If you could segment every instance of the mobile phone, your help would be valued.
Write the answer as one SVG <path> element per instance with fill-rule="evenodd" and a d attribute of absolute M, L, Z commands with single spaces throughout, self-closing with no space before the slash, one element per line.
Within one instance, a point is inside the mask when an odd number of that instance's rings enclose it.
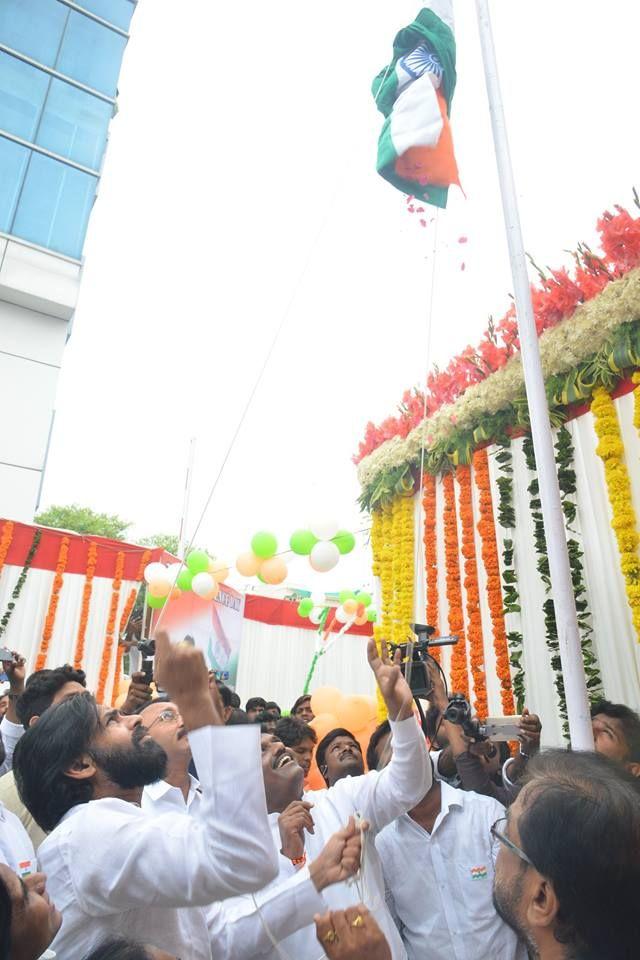
<path fill-rule="evenodd" d="M 13 662 L 15 658 L 13 652 L 7 648 L 1 646 L 0 651 L 0 662 Z"/>
<path fill-rule="evenodd" d="M 488 739 L 499 742 L 504 741 L 514 741 L 518 739 L 520 725 L 522 720 L 522 716 L 508 716 L 506 717 L 492 717 L 488 718 L 483 726 L 483 731 Z"/>

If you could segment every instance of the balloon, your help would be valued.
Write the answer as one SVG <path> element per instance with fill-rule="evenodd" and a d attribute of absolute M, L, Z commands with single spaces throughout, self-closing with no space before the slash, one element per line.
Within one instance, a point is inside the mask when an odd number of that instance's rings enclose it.
<path fill-rule="evenodd" d="M 365 608 L 363 604 L 357 604 L 356 614 L 356 618 L 362 617 L 365 613 Z"/>
<path fill-rule="evenodd" d="M 309 615 L 309 619 L 315 626 L 319 625 L 322 617 L 322 608 L 314 607 Z"/>
<path fill-rule="evenodd" d="M 171 590 L 171 584 L 165 580 L 153 580 L 148 585 L 148 593 L 155 598 L 160 598 L 167 597 Z"/>
<path fill-rule="evenodd" d="M 370 721 L 375 718 L 376 713 L 375 702 L 372 703 L 372 698 L 359 695 L 352 695 L 347 697 L 343 697 L 336 710 L 336 714 L 339 724 L 354 733 L 354 734 L 365 728 Z"/>
<path fill-rule="evenodd" d="M 199 572 L 193 577 L 191 589 L 198 597 L 205 598 L 214 589 L 215 581 L 211 575 L 207 572 Z"/>
<path fill-rule="evenodd" d="M 336 608 L 335 614 L 335 618 L 337 622 L 343 625 L 347 623 L 349 618 L 342 606 Z"/>
<path fill-rule="evenodd" d="M 335 715 L 328 713 L 325 713 L 315 716 L 314 720 L 311 721 L 309 725 L 315 730 L 319 741 L 330 731 L 340 726 Z"/>
<path fill-rule="evenodd" d="M 321 790 L 326 789 L 326 784 L 318 767 L 315 758 L 315 750 L 309 773 L 304 782 L 304 787 L 305 791 L 310 790 Z"/>
<path fill-rule="evenodd" d="M 356 617 L 355 622 L 356 625 L 361 626 L 367 623 L 368 619 L 366 611 Z"/>
<path fill-rule="evenodd" d="M 236 569 L 243 577 L 252 577 L 257 575 L 262 561 L 251 551 L 239 555 L 236 561 Z"/>
<path fill-rule="evenodd" d="M 317 688 L 313 693 L 311 697 L 311 708 L 317 719 L 318 715 L 329 714 L 336 715 L 339 703 L 342 701 L 342 692 L 337 688 L 329 686 L 323 686 Z"/>
<path fill-rule="evenodd" d="M 311 532 L 319 541 L 329 541 L 339 533 L 339 528 L 338 524 L 331 521 L 320 520 L 311 524 L 310 527 Z"/>
<path fill-rule="evenodd" d="M 171 588 L 169 595 L 169 599 L 178 599 L 182 595 L 182 591 L 179 587 L 175 586 Z"/>
<path fill-rule="evenodd" d="M 332 538 L 332 542 L 338 547 L 340 553 L 344 555 L 352 552 L 355 547 L 356 542 L 355 537 L 351 532 L 344 530 L 339 530 L 337 534 Z"/>
<path fill-rule="evenodd" d="M 152 562 L 145 567 L 144 574 L 144 578 L 147 583 L 154 581 L 166 579 L 167 571 L 167 567 L 163 564 L 159 562 Z"/>
<path fill-rule="evenodd" d="M 372 605 L 372 598 L 368 593 L 364 592 L 360 592 L 356 595 L 356 599 L 358 603 L 363 605 L 366 608 Z"/>
<path fill-rule="evenodd" d="M 147 593 L 146 601 L 148 606 L 153 609 L 159 609 L 163 607 L 166 602 L 166 597 L 155 597 Z"/>
<path fill-rule="evenodd" d="M 204 551 L 200 550 L 192 550 L 188 555 L 186 559 L 186 564 L 188 569 L 194 576 L 208 570 L 210 559 Z"/>
<path fill-rule="evenodd" d="M 218 583 L 224 583 L 227 579 L 230 572 L 227 564 L 219 560 L 210 560 L 208 571 Z"/>
<path fill-rule="evenodd" d="M 310 563 L 312 568 L 317 572 L 327 572 L 333 569 L 339 563 L 340 555 L 338 548 L 332 543 L 328 541 L 320 541 L 313 548 L 310 555 Z"/>
<path fill-rule="evenodd" d="M 356 599 L 347 599 L 343 604 L 343 609 L 349 618 L 356 614 L 358 605 Z"/>
<path fill-rule="evenodd" d="M 373 623 L 377 623 L 377 611 L 373 608 L 369 608 L 367 611 L 367 618 L 369 622 Z"/>
<path fill-rule="evenodd" d="M 274 556 L 277 550 L 277 540 L 275 536 L 268 532 L 263 531 L 254 535 L 251 542 L 251 547 L 255 555 L 262 559 L 268 559 Z"/>
<path fill-rule="evenodd" d="M 262 575 L 260 571 L 257 573 L 257 577 L 260 582 L 266 585 L 267 585 L 267 582 Z"/>
<path fill-rule="evenodd" d="M 313 547 L 317 542 L 317 537 L 308 530 L 301 529 L 294 531 L 290 538 L 290 548 L 295 554 L 305 556 L 309 555 Z"/>
<path fill-rule="evenodd" d="M 286 578 L 288 574 L 287 566 L 283 558 L 275 556 L 264 561 L 261 567 L 260 573 L 267 584 L 276 585 L 281 584 Z"/>
<path fill-rule="evenodd" d="M 177 585 L 181 590 L 188 591 L 192 589 L 192 585 L 193 575 L 189 569 L 183 568 L 180 572 L 177 579 Z"/>
<path fill-rule="evenodd" d="M 301 600 L 298 607 L 298 615 L 302 618 L 307 618 L 313 610 L 314 605 L 313 600 L 309 597 Z"/>
<path fill-rule="evenodd" d="M 340 604 L 344 604 L 346 600 L 355 599 L 355 594 L 351 591 L 344 590 L 339 593 L 339 600 Z"/>

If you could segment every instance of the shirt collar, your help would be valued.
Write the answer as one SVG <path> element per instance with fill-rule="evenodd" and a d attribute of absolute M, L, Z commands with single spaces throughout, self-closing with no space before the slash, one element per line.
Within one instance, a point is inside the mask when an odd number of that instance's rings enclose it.
<path fill-rule="evenodd" d="M 145 791 L 147 795 L 152 801 L 156 801 L 164 797 L 170 790 L 178 790 L 182 794 L 178 787 L 174 787 L 166 781 L 162 780 L 146 786 Z M 190 786 L 189 791 L 189 797 L 191 797 L 197 792 L 201 792 L 200 782 L 189 773 Z"/>

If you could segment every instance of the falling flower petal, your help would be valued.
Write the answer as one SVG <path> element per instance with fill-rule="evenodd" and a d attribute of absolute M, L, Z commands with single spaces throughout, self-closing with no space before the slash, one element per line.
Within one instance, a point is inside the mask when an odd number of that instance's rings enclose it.
<path fill-rule="evenodd" d="M 468 238 L 467 237 L 463 235 L 464 236 L 460 236 L 458 240 L 458 243 L 462 244 L 466 244 L 468 242 Z"/>

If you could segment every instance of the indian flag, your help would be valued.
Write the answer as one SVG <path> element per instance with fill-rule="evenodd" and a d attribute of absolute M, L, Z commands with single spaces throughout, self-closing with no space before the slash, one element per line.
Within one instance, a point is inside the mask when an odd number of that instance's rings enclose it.
<path fill-rule="evenodd" d="M 459 182 L 449 118 L 456 81 L 456 52 L 452 0 L 432 0 L 421 11 L 413 23 L 399 32 L 394 41 L 393 60 L 374 80 L 372 90 L 378 107 L 385 119 L 378 146 L 377 170 L 386 180 L 405 193 L 442 208 L 446 207 L 449 186 Z"/>

